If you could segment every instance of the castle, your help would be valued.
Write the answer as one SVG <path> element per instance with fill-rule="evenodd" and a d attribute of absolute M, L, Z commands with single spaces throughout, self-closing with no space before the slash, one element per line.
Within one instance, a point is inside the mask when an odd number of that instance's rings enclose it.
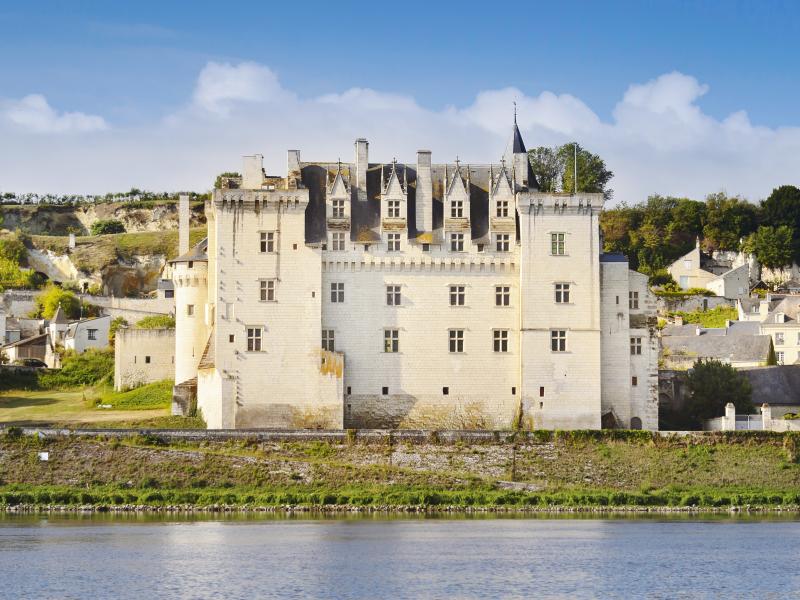
<path fill-rule="evenodd" d="M 242 176 L 224 178 L 206 206 L 208 238 L 171 262 L 176 305 L 175 402 L 178 412 L 186 410 L 194 395 L 209 428 L 510 428 L 515 426 L 557 429 L 614 427 L 657 429 L 658 342 L 655 332 L 655 301 L 644 275 L 630 270 L 624 256 L 603 254 L 598 223 L 604 196 L 596 193 L 540 193 L 516 122 L 504 157 L 497 165 L 433 164 L 430 151 L 419 150 L 415 164 L 370 164 L 367 140 L 357 139 L 354 162 L 302 162 L 298 150 L 289 150 L 287 176 L 266 176 L 260 155 L 245 157 Z"/>

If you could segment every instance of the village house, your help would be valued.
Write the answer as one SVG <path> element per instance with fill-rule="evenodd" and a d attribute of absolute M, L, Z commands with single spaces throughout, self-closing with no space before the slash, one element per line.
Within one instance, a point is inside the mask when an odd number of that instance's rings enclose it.
<path fill-rule="evenodd" d="M 728 298 L 741 298 L 749 296 L 751 280 L 757 271 L 758 266 L 755 262 L 753 257 L 740 253 L 719 253 L 715 256 L 711 256 L 701 251 L 699 237 L 695 246 L 692 250 L 669 265 L 667 270 L 680 287 L 687 290 L 695 288 L 708 289 L 718 296 Z"/>
<path fill-rule="evenodd" d="M 759 323 L 750 322 L 728 321 L 725 328 L 705 328 L 695 324 L 679 325 L 668 325 L 661 331 L 661 343 L 662 347 L 661 368 L 666 369 L 684 370 L 692 367 L 697 360 L 716 360 L 738 368 L 764 366 L 769 364 L 772 344 L 770 336 L 761 333 Z"/>
<path fill-rule="evenodd" d="M 563 429 L 613 427 L 657 429 L 657 346 L 655 300 L 644 275 L 631 271 L 624 256 L 602 254 L 598 219 L 603 205 L 602 193 L 555 194 L 539 192 L 517 124 L 505 155 L 497 164 L 433 163 L 430 151 L 418 151 L 416 163 L 369 163 L 367 140 L 356 140 L 354 162 L 302 162 L 298 150 L 289 150 L 287 176 L 266 176 L 260 155 L 245 157 L 242 176 L 225 178 L 206 206 L 208 238 L 190 250 L 187 231 L 181 235 L 180 255 L 171 264 L 176 304 L 174 412 L 188 412 L 193 395 L 210 428 L 303 427 L 509 428 L 515 426 Z M 180 212 L 188 214 L 188 199 L 182 197 Z"/>

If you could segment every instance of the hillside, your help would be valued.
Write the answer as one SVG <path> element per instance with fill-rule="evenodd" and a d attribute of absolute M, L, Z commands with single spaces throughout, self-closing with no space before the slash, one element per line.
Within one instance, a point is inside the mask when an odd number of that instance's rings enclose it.
<path fill-rule="evenodd" d="M 800 472 L 797 437 L 791 434 L 750 433 L 664 437 L 644 432 L 535 432 L 528 434 L 499 433 L 493 441 L 446 441 L 435 433 L 419 433 L 413 441 L 390 437 L 363 439 L 355 432 L 331 441 L 315 441 L 313 431 L 280 441 L 280 433 L 259 440 L 257 432 L 232 441 L 218 441 L 211 436 L 195 441 L 156 434 L 124 434 L 119 438 L 88 437 L 20 436 L 13 431 L 0 436 L 0 503 L 57 504 L 241 505 L 272 507 L 290 505 L 332 505 L 366 507 L 504 507 L 542 510 L 556 506 L 610 507 L 619 506 L 660 507 L 797 506 L 800 502 Z M 38 451 L 50 452 L 47 463 L 36 459 Z"/>

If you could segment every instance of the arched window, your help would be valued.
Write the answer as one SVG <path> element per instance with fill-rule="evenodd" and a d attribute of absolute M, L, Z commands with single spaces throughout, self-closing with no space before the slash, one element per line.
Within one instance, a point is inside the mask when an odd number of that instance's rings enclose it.
<path fill-rule="evenodd" d="M 633 417 L 631 420 L 630 424 L 630 428 L 633 430 L 641 430 L 642 428 L 642 422 L 640 418 L 638 417 Z"/>

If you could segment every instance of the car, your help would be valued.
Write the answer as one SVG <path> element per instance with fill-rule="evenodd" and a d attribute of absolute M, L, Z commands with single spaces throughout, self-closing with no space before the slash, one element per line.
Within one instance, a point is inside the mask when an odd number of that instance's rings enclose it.
<path fill-rule="evenodd" d="M 22 358 L 14 361 L 14 365 L 30 367 L 41 368 L 46 368 L 47 364 L 40 359 L 32 358 Z"/>

